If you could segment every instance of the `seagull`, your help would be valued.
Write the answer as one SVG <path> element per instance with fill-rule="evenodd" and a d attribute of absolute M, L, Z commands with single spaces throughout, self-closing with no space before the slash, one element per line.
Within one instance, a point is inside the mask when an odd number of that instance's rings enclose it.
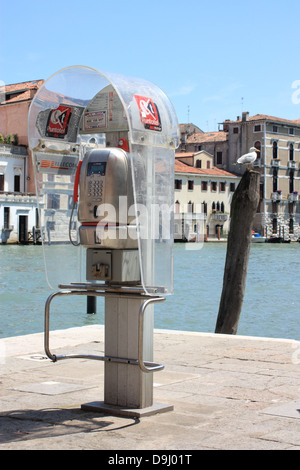
<path fill-rule="evenodd" d="M 249 153 L 242 155 L 237 161 L 238 164 L 246 164 L 250 170 L 250 168 L 252 163 L 256 160 L 257 156 L 257 152 L 259 152 L 261 151 L 254 147 L 251 147 L 249 151 Z"/>

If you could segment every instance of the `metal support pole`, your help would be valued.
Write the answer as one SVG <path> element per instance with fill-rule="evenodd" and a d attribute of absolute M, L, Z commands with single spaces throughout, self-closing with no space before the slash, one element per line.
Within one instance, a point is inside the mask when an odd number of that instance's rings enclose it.
<path fill-rule="evenodd" d="M 95 411 L 108 412 L 115 415 L 140 417 L 173 410 L 173 406 L 159 403 L 153 403 L 153 373 L 163 369 L 165 365 L 153 362 L 153 307 L 148 308 L 152 303 L 164 301 L 164 297 L 155 296 L 151 297 L 142 295 L 139 289 L 127 290 L 120 292 L 119 289 L 106 291 L 91 288 L 87 290 L 85 285 L 59 286 L 69 290 L 61 290 L 50 295 L 45 303 L 45 351 L 48 357 L 54 362 L 64 359 L 79 358 L 98 360 L 105 362 L 105 377 L 104 402 L 97 401 L 81 405 L 82 409 Z M 71 296 L 69 295 L 105 296 L 105 356 L 99 356 L 84 354 L 55 355 L 50 350 L 49 340 L 50 326 L 50 304 L 56 296 Z"/>

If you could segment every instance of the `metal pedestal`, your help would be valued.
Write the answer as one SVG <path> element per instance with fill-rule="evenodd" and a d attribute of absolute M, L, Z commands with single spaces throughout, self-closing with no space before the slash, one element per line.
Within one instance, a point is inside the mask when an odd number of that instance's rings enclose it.
<path fill-rule="evenodd" d="M 153 372 L 162 370 L 165 366 L 153 362 L 153 303 L 164 301 L 165 298 L 157 295 L 151 296 L 145 295 L 142 289 L 138 287 L 127 288 L 107 286 L 100 286 L 96 284 L 72 284 L 59 286 L 61 290 L 50 295 L 46 302 L 45 309 L 45 351 L 48 357 L 53 361 L 72 358 L 85 358 L 105 361 L 104 401 L 97 401 L 81 405 L 82 409 L 102 412 L 122 416 L 139 417 L 172 410 L 173 406 L 153 402 Z M 49 341 L 50 304 L 56 296 L 66 296 L 70 295 L 105 296 L 105 356 L 94 356 L 85 354 L 55 355 L 50 352 Z M 144 314 L 147 308 L 147 315 Z"/>

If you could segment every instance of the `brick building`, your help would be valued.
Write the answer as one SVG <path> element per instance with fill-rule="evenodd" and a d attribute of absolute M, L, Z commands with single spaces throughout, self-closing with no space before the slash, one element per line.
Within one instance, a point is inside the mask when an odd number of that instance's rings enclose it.
<path fill-rule="evenodd" d="M 12 243 L 16 242 L 27 243 L 30 238 L 35 238 L 39 222 L 35 192 L 35 187 L 31 156 L 28 153 L 27 122 L 28 111 L 33 97 L 44 81 L 40 80 L 3 86 L 0 91 L 0 207 L 0 243 Z"/>
<path fill-rule="evenodd" d="M 186 152 L 206 151 L 213 156 L 213 166 L 241 176 L 245 170 L 244 166 L 236 164 L 237 159 L 242 155 L 248 152 L 250 147 L 255 147 L 260 150 L 253 168 L 261 173 L 261 197 L 256 216 L 254 226 L 255 230 L 269 237 L 278 237 L 295 240 L 300 238 L 300 203 L 299 199 L 300 187 L 300 120 L 289 120 L 261 114 L 249 116 L 249 112 L 245 112 L 235 120 L 226 120 L 221 125 L 221 129 L 217 132 L 205 133 L 198 131 L 183 135 L 179 151 Z"/>

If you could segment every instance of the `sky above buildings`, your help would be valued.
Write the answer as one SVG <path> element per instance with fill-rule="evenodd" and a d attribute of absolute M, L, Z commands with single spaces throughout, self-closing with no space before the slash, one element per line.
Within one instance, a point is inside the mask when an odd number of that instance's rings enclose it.
<path fill-rule="evenodd" d="M 249 111 L 250 115 L 265 114 L 290 119 L 300 119 L 300 0 L 238 0 L 153 0 L 149 1 L 133 0 L 26 0 L 0 0 L 0 85 L 47 78 L 60 69 L 73 65 L 86 65 L 103 71 L 114 72 L 147 79 L 160 86 L 172 101 L 180 123 L 192 122 L 205 131 L 217 130 L 218 124 L 226 119 L 234 119 L 244 111 Z"/>

